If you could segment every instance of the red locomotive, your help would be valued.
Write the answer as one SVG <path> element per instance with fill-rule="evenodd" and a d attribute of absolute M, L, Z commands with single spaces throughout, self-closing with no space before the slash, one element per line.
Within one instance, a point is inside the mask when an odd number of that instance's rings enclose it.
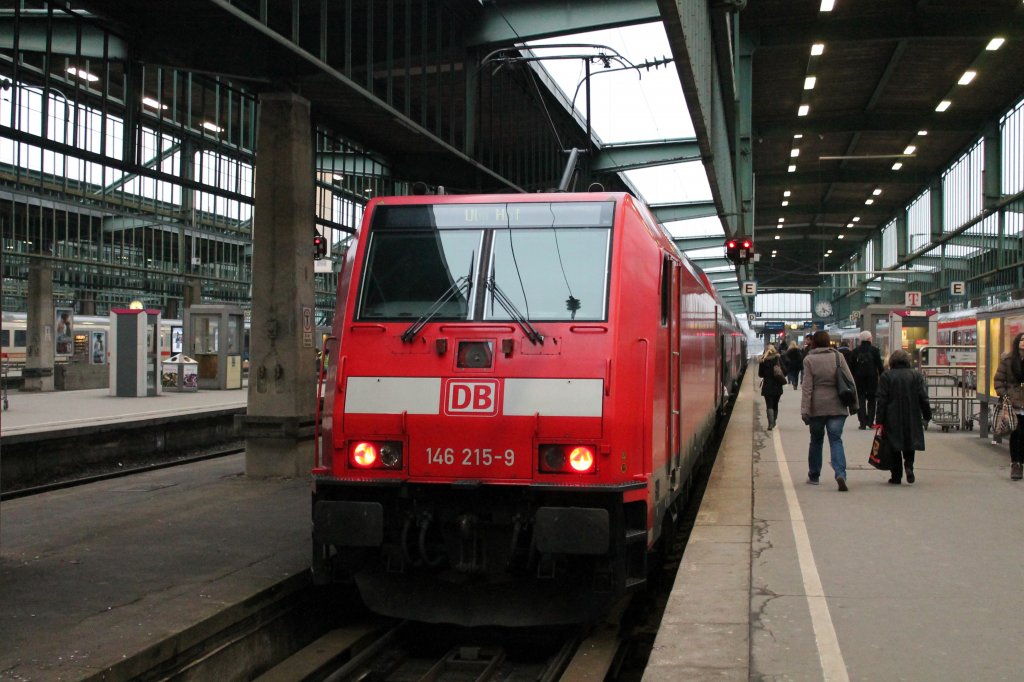
<path fill-rule="evenodd" d="M 626 193 L 379 197 L 368 204 L 356 246 L 349 250 L 340 284 L 322 421 L 322 450 L 313 473 L 313 576 L 317 583 L 354 579 L 366 603 L 377 612 L 420 620 L 476 624 L 525 624 L 581 621 L 599 613 L 616 597 L 645 583 L 647 554 L 659 540 L 664 522 L 678 510 L 694 465 L 746 363 L 746 339 L 704 274 L 684 257 L 644 205 Z"/>

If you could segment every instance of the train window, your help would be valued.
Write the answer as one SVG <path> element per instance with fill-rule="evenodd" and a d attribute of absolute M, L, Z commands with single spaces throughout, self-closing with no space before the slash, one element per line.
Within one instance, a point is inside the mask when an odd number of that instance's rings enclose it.
<path fill-rule="evenodd" d="M 614 202 L 522 202 L 489 204 L 454 204 L 391 206 L 379 206 L 375 211 L 373 222 L 373 231 L 457 229 L 477 227 L 485 228 L 592 227 L 612 227 Z"/>
<path fill-rule="evenodd" d="M 672 262 L 667 256 L 663 258 L 663 265 L 661 275 L 661 326 L 667 326 L 669 320 L 672 284 L 671 278 L 672 272 Z"/>
<path fill-rule="evenodd" d="M 6 347 L 10 345 L 9 340 L 10 342 L 10 335 L 8 330 L 0 330 L 0 346 Z"/>
<path fill-rule="evenodd" d="M 471 299 L 473 291 L 461 279 L 467 277 L 472 280 L 482 243 L 482 230 L 397 231 L 375 232 L 372 237 L 363 276 L 358 319 L 402 318 L 415 320 L 428 313 L 435 305 L 440 306 L 432 318 L 442 320 L 466 320 L 472 310 Z"/>
<path fill-rule="evenodd" d="M 14 347 L 21 347 L 27 345 L 27 334 L 26 330 L 14 330 Z"/>
<path fill-rule="evenodd" d="M 495 232 L 488 280 L 493 277 L 496 284 L 519 310 L 530 320 L 605 320 L 611 229 L 597 227 L 587 229 L 571 228 L 499 230 Z M 490 294 L 485 301 L 485 318 L 489 320 L 510 320 L 509 313 L 496 303 Z"/>

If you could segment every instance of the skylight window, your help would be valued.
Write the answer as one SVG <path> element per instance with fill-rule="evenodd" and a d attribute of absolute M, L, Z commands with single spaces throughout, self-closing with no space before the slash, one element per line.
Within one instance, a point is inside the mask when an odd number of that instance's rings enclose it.
<path fill-rule="evenodd" d="M 79 69 L 73 66 L 67 68 L 67 73 L 77 77 L 90 83 L 98 81 L 99 77 L 83 69 Z"/>

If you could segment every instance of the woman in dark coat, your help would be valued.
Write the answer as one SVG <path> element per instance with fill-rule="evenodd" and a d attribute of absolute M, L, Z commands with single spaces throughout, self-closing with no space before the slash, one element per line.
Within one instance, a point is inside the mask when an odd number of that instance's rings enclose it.
<path fill-rule="evenodd" d="M 932 418 L 931 409 L 924 377 L 920 372 L 912 368 L 910 354 L 899 348 L 890 355 L 889 368 L 879 379 L 876 396 L 877 422 L 883 426 L 883 434 L 893 450 L 893 459 L 890 470 L 891 476 L 889 483 L 901 484 L 904 467 L 908 483 L 915 483 L 914 465 L 915 451 L 925 449 L 924 423 Z"/>
<path fill-rule="evenodd" d="M 1024 363 L 1021 358 L 1024 353 L 1024 333 L 1016 335 L 1013 340 L 1010 351 L 1003 355 L 994 377 L 993 385 L 998 397 L 1008 396 L 1018 415 L 1024 414 Z M 1011 480 L 1020 480 L 1024 475 L 1024 418 L 1018 418 L 1017 427 L 1010 435 Z"/>
<path fill-rule="evenodd" d="M 784 356 L 786 365 L 788 379 L 794 390 L 797 390 L 800 374 L 802 370 L 802 365 L 803 355 L 800 350 L 795 341 L 792 341 Z"/>
<path fill-rule="evenodd" d="M 769 344 L 761 357 L 758 370 L 758 374 L 762 379 L 761 395 L 765 398 L 768 421 L 768 430 L 771 431 L 775 427 L 779 400 L 787 383 L 786 378 L 786 366 L 784 361 L 773 345 Z M 780 367 L 783 377 L 780 381 L 775 374 L 775 367 Z"/>

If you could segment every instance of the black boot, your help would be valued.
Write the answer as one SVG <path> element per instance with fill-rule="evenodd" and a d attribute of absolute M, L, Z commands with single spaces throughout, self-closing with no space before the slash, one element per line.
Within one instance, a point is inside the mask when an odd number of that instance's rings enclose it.
<path fill-rule="evenodd" d="M 771 409 L 767 409 L 768 426 L 768 430 L 771 431 L 775 427 L 776 421 L 776 411 Z"/>

